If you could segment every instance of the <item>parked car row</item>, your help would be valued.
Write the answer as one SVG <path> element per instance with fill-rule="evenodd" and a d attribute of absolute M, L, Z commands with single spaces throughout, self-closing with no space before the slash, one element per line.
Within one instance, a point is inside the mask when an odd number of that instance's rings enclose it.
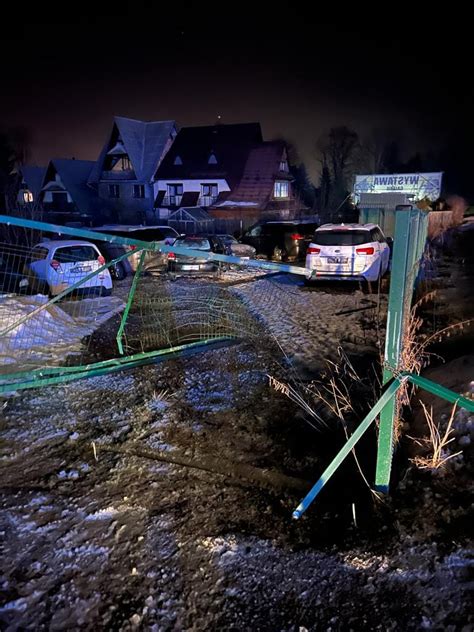
<path fill-rule="evenodd" d="M 295 220 L 288 220 L 286 221 L 275 221 L 259 222 L 248 229 L 242 236 L 242 242 L 250 245 L 255 248 L 257 256 L 261 256 L 280 262 L 304 260 L 305 254 L 314 233 L 319 224 L 315 221 Z"/>
<path fill-rule="evenodd" d="M 306 282 L 332 279 L 377 281 L 388 271 L 390 259 L 391 243 L 376 224 L 326 224 L 318 227 L 314 222 L 277 221 L 256 224 L 244 233 L 241 242 L 231 235 L 180 235 L 173 228 L 166 226 L 142 227 L 106 226 L 95 229 L 100 232 L 191 250 L 203 254 L 190 256 L 180 253 L 146 252 L 144 263 L 145 272 L 151 273 L 167 271 L 173 274 L 215 274 L 222 268 L 222 264 L 209 258 L 210 253 L 224 254 L 246 259 L 262 256 L 281 261 L 297 261 L 305 257 Z M 134 251 L 135 247 L 97 239 L 92 241 L 70 240 L 45 240 L 35 246 L 25 258 L 0 253 L 0 292 L 27 293 L 40 292 L 53 296 L 78 283 L 78 293 L 111 294 L 112 278 L 121 279 L 137 270 L 140 254 L 139 250 L 97 274 L 90 275 L 127 252 Z"/>

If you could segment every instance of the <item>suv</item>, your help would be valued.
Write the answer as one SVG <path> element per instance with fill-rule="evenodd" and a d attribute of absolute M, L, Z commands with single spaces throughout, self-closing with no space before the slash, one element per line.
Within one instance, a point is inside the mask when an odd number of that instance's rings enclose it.
<path fill-rule="evenodd" d="M 389 268 L 390 254 L 390 245 L 378 225 L 372 224 L 342 224 L 326 224 L 317 229 L 307 251 L 306 259 L 307 281 L 328 279 L 345 280 L 357 280 L 376 281 L 384 275 Z"/>
<path fill-rule="evenodd" d="M 96 227 L 91 230 L 118 236 L 149 242 L 156 242 L 170 245 L 179 235 L 176 230 L 169 226 L 144 226 L 122 225 L 105 225 L 100 227 Z M 136 270 L 141 253 L 136 253 L 111 266 L 110 270 L 113 277 L 120 280 Z M 94 242 L 108 263 L 128 251 L 133 250 L 133 247 L 98 240 Z M 148 274 L 161 271 L 166 268 L 167 261 L 166 256 L 157 251 L 150 251 L 145 254 L 144 269 Z"/>
<path fill-rule="evenodd" d="M 27 266 L 34 276 L 38 288 L 51 296 L 59 294 L 65 290 L 104 265 L 105 260 L 96 246 L 90 242 L 75 240 L 53 240 L 40 242 L 31 251 Z M 112 280 L 108 270 L 104 269 L 101 273 L 95 275 L 79 286 L 76 292 L 83 293 L 98 293 L 104 296 L 110 295 L 112 288 Z"/>
<path fill-rule="evenodd" d="M 277 261 L 294 261 L 304 259 L 305 254 L 314 232 L 318 225 L 318 221 L 292 220 L 278 221 L 259 222 L 248 229 L 244 234 L 241 241 L 252 246 L 256 249 L 256 253 Z"/>

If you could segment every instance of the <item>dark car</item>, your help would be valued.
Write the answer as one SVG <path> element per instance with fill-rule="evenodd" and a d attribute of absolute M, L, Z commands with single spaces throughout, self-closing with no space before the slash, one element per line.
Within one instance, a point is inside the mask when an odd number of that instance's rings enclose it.
<path fill-rule="evenodd" d="M 248 229 L 244 234 L 242 238 L 242 242 L 253 246 L 256 250 L 257 255 L 264 256 L 270 259 L 278 261 L 290 261 L 303 260 L 305 256 L 307 248 L 315 231 L 319 224 L 317 221 L 291 220 L 285 221 L 277 221 L 259 222 Z"/>
<path fill-rule="evenodd" d="M 220 254 L 229 255 L 247 259 L 255 257 L 256 251 L 253 246 L 239 242 L 236 238 L 231 235 L 225 234 L 219 234 L 210 236 L 209 238 L 213 252 Z"/>
<path fill-rule="evenodd" d="M 0 252 L 0 292 L 5 293 L 27 293 L 30 289 L 30 283 L 28 277 L 24 272 L 24 263 L 23 258 L 5 253 Z"/>
<path fill-rule="evenodd" d="M 177 231 L 168 226 L 148 226 L 106 225 L 92 229 L 98 231 L 117 236 L 149 242 L 157 242 L 170 245 L 178 236 Z M 141 253 L 137 252 L 110 267 L 110 273 L 116 279 L 120 280 L 136 270 Z M 158 251 L 147 251 L 144 262 L 144 272 L 151 275 L 161 273 L 166 267 L 166 256 Z M 95 245 L 99 248 L 107 263 L 119 257 L 128 251 L 133 250 L 133 246 L 126 246 L 98 240 L 94 241 Z"/>
<path fill-rule="evenodd" d="M 216 261 L 208 260 L 206 256 L 189 256 L 172 253 L 168 253 L 168 270 L 170 273 L 185 274 L 216 274 L 219 270 L 219 263 Z M 180 236 L 174 241 L 173 246 L 193 250 L 202 251 L 203 255 L 213 252 L 211 242 L 208 236 Z"/>

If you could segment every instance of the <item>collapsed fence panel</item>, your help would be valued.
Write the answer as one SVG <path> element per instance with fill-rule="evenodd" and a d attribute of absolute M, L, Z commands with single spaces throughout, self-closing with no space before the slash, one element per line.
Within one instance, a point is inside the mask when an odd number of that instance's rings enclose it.
<path fill-rule="evenodd" d="M 224 275 L 230 267 L 255 269 L 259 272 L 295 272 L 304 275 L 304 269 L 272 262 L 251 260 L 154 242 L 147 242 L 105 233 L 55 225 L 7 216 L 0 216 L 0 368 L 0 392 L 54 383 L 116 369 L 131 363 L 149 361 L 190 348 L 256 334 L 256 322 L 237 296 L 226 289 Z M 194 271 L 196 257 L 212 263 L 210 277 L 185 286 L 175 282 L 176 275 L 173 267 L 178 255 L 185 271 Z M 125 264 L 130 274 L 124 279 L 116 279 L 117 264 Z M 104 245 L 114 245 L 112 258 Z M 153 266 L 146 268 L 145 261 L 153 261 Z M 120 363 L 106 364 L 110 360 Z"/>

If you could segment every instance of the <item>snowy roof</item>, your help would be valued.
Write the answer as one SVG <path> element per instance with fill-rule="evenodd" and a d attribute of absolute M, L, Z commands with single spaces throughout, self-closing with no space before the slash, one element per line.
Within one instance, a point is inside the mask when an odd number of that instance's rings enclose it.
<path fill-rule="evenodd" d="M 146 122 L 128 118 L 115 116 L 112 131 L 107 142 L 104 146 L 89 179 L 89 183 L 95 183 L 99 181 L 103 166 L 104 159 L 108 153 L 117 151 L 117 140 L 112 142 L 117 130 L 122 144 L 132 164 L 137 180 L 145 182 L 151 181 L 162 158 L 175 127 L 175 121 L 170 120 L 166 121 Z"/>
<path fill-rule="evenodd" d="M 218 203 L 213 206 L 218 207 L 224 207 L 228 206 L 235 207 L 246 207 L 259 206 L 258 202 L 238 201 L 237 201 L 229 199 L 222 202 Z"/>

